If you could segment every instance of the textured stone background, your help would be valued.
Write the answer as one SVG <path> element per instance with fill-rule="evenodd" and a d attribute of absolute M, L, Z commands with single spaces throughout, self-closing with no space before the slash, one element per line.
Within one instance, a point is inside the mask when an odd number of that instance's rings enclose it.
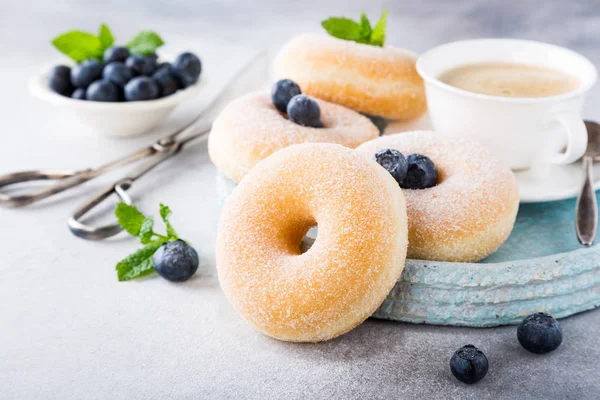
<path fill-rule="evenodd" d="M 204 273 L 183 285 L 173 285 L 155 277 L 141 282 L 117 283 L 113 271 L 115 262 L 134 248 L 134 241 L 124 236 L 98 244 L 75 239 L 65 228 L 65 219 L 86 195 L 103 187 L 110 179 L 91 183 L 60 200 L 21 210 L 0 210 L 0 399 L 95 399 L 236 398 L 277 399 L 339 398 L 600 399 L 600 368 L 599 310 L 562 320 L 565 342 L 555 353 L 541 357 L 523 351 L 516 340 L 516 328 L 474 329 L 420 326 L 371 320 L 339 339 L 315 345 L 284 344 L 259 335 L 237 316 L 220 292 L 213 271 L 214 235 L 218 212 L 213 169 L 201 144 L 156 170 L 150 178 L 139 181 L 132 191 L 137 203 L 148 213 L 162 200 L 174 209 L 174 226 L 200 250 Z M 390 9 L 388 43 L 421 51 L 446 41 L 479 37 L 514 37 L 540 40 L 570 47 L 600 62 L 600 3 L 596 1 L 439 1 L 423 0 L 385 1 L 197 1 L 88 0 L 84 1 L 2 0 L 0 4 L 0 104 L 2 127 L 0 172 L 43 167 L 87 167 L 139 147 L 190 117 L 203 100 L 180 108 L 168 122 L 148 136 L 127 141 L 95 137 L 70 118 L 51 107 L 30 97 L 26 89 L 27 79 L 43 64 L 50 63 L 58 57 L 47 43 L 54 34 L 70 28 L 94 29 L 100 21 L 108 22 L 123 40 L 139 29 L 155 29 L 168 38 L 177 37 L 176 47 L 197 49 L 206 64 L 207 93 L 216 88 L 253 49 L 266 48 L 273 52 L 291 35 L 307 30 L 320 31 L 318 21 L 329 15 L 357 16 L 363 8 L 375 19 L 383 7 Z M 490 361 L 490 373 L 481 383 L 470 388 L 459 383 L 449 374 L 448 361 L 454 349 L 471 342 L 484 350 Z M 600 91 L 595 87 L 585 110 L 586 116 L 597 117 Z"/>

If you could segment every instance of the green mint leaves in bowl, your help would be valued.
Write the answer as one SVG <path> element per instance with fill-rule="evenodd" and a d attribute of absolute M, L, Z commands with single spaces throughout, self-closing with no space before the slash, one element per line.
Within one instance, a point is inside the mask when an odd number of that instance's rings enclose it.
<path fill-rule="evenodd" d="M 119 202 L 114 212 L 121 227 L 131 235 L 139 238 L 143 247 L 121 260 L 116 266 L 118 281 L 125 281 L 145 276 L 156 272 L 162 277 L 170 281 L 179 282 L 187 280 L 198 270 L 199 258 L 195 249 L 186 242 L 180 239 L 169 220 L 172 210 L 167 206 L 160 204 L 160 215 L 166 227 L 166 234 L 160 234 L 154 231 L 154 218 L 143 214 L 134 206 Z"/>
<path fill-rule="evenodd" d="M 29 89 L 32 94 L 71 113 L 92 131 L 98 134 L 121 137 L 137 136 L 148 131 L 163 121 L 175 106 L 197 94 L 201 85 L 202 62 L 193 52 L 184 52 L 176 56 L 157 54 L 165 42 L 158 33 L 148 30 L 140 32 L 123 44 L 119 43 L 110 28 L 102 23 L 96 32 L 74 30 L 61 34 L 51 41 L 53 46 L 70 59 L 67 63 L 46 69 L 29 80 Z"/>
<path fill-rule="evenodd" d="M 385 34 L 387 22 L 387 10 L 384 9 L 378 22 L 372 27 L 368 18 L 364 12 L 361 15 L 360 21 L 355 21 L 351 19 L 343 17 L 331 17 L 321 22 L 321 26 L 332 36 L 340 39 L 376 46 L 383 47 L 385 42 Z"/>
<path fill-rule="evenodd" d="M 105 51 L 115 43 L 115 39 L 109 27 L 105 24 L 101 24 L 97 35 L 95 34 L 78 30 L 72 30 L 55 37 L 51 42 L 56 49 L 78 63 L 91 58 L 101 61 Z M 153 54 L 157 49 L 165 43 L 157 33 L 152 31 L 142 31 L 129 40 L 125 46 L 132 54 L 149 55 Z"/>

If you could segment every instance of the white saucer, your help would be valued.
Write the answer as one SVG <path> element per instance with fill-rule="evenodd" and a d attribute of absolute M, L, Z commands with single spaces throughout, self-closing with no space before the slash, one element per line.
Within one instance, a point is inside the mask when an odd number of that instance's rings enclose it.
<path fill-rule="evenodd" d="M 515 172 L 519 186 L 520 192 L 520 201 L 523 203 L 528 203 L 554 201 L 576 197 L 580 191 L 584 177 L 583 167 L 581 162 L 568 165 L 550 165 L 526 171 Z M 600 189 L 600 164 L 594 165 L 594 190 Z"/>
<path fill-rule="evenodd" d="M 520 191 L 520 202 L 525 203 L 546 202 L 566 199 L 576 197 L 579 193 L 583 179 L 583 171 L 581 162 L 568 165 L 547 165 L 530 170 L 525 171 L 515 172 Z M 426 114 L 418 120 L 407 123 L 397 122 L 390 123 L 386 129 L 385 134 L 404 132 L 414 130 L 432 130 L 432 126 L 428 114 Z M 600 163 L 594 167 L 594 190 L 600 189 Z"/>

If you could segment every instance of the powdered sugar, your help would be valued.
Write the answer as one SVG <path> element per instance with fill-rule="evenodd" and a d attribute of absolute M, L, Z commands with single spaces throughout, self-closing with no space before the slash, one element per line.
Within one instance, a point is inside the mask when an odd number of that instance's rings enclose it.
<path fill-rule="evenodd" d="M 416 119 L 426 111 L 426 102 L 423 82 L 416 70 L 416 55 L 410 51 L 391 47 L 379 47 L 342 40 L 323 35 L 305 34 L 293 38 L 284 46 L 275 59 L 275 76 L 279 79 L 289 78 L 299 84 L 303 92 L 336 103 L 341 104 L 361 112 L 390 119 L 409 120 Z"/>
<path fill-rule="evenodd" d="M 426 131 L 416 131 L 383 137 L 360 146 L 355 151 L 367 158 L 372 158 L 377 151 L 384 148 L 394 148 L 400 151 L 406 156 L 415 152 L 428 156 L 435 164 L 439 174 L 439 182 L 437 186 L 423 190 L 405 190 L 409 223 L 409 258 L 446 260 L 444 261 L 475 261 L 485 257 L 498 248 L 510 234 L 518 207 L 518 189 L 515 178 L 512 172 L 478 143 L 464 139 L 449 137 Z"/>
<path fill-rule="evenodd" d="M 238 185 L 224 207 L 217 240 L 217 266 L 223 290 L 239 312 L 260 331 L 282 340 L 313 341 L 329 339 L 349 330 L 364 320 L 379 306 L 398 278 L 403 268 L 407 243 L 406 213 L 402 192 L 388 173 L 374 163 L 353 155 L 349 149 L 334 144 L 302 144 L 282 150 L 259 163 Z M 318 237 L 311 249 L 302 255 L 300 243 L 307 230 L 316 224 L 320 227 Z"/>
<path fill-rule="evenodd" d="M 322 142 L 339 144 L 353 148 L 378 136 L 378 130 L 367 118 L 347 108 L 321 100 L 316 99 L 320 107 L 324 128 L 305 127 L 290 121 L 272 105 L 269 94 L 265 92 L 256 92 L 241 97 L 229 104 L 221 113 L 215 121 L 209 139 L 209 151 L 211 158 L 221 173 L 237 182 L 258 162 L 278 150 L 292 145 L 309 142 L 314 143 Z"/>

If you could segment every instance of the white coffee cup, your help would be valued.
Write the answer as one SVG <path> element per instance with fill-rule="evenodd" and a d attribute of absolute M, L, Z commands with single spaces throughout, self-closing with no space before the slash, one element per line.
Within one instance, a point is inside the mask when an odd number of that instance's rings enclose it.
<path fill-rule="evenodd" d="M 479 39 L 449 43 L 433 48 L 420 56 L 417 62 L 417 70 L 424 80 L 430 116 L 435 130 L 443 134 L 474 139 L 485 145 L 514 170 L 530 168 L 541 162 L 560 164 L 572 163 L 582 156 L 587 146 L 587 135 L 581 114 L 585 94 L 595 83 L 597 76 L 596 68 L 588 59 L 568 49 L 540 42 L 510 39 Z M 581 85 L 575 90 L 558 96 L 535 98 L 498 97 L 466 91 L 441 82 L 438 78 L 442 73 L 459 66 L 482 62 L 511 62 L 552 68 L 577 77 Z"/>

